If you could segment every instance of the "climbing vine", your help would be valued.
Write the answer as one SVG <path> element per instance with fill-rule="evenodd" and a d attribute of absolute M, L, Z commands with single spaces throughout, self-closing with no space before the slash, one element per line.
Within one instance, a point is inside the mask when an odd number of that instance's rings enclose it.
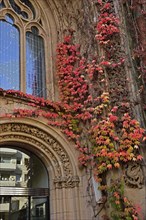
<path fill-rule="evenodd" d="M 100 48 L 102 56 L 99 55 L 90 61 L 81 55 L 80 50 L 80 45 L 74 44 L 74 32 L 69 30 L 62 43 L 59 43 L 57 49 L 57 74 L 60 93 L 60 102 L 54 102 L 22 93 L 23 92 L 10 90 L 5 91 L 1 89 L 0 91 L 1 95 L 10 96 L 27 100 L 29 108 L 15 108 L 12 114 L 1 115 L 1 117 L 43 117 L 47 119 L 49 125 L 55 126 L 59 127 L 68 138 L 74 141 L 76 148 L 80 151 L 79 162 L 81 166 L 92 170 L 94 177 L 100 184 L 100 188 L 107 197 L 113 208 L 116 212 L 112 211 L 111 214 L 112 219 L 138 220 L 139 219 L 137 210 L 124 195 L 124 191 L 120 190 L 122 187 L 112 183 L 111 186 L 105 184 L 105 175 L 109 170 L 122 169 L 123 164 L 130 162 L 135 162 L 139 163 L 142 159 L 140 152 L 140 148 L 141 142 L 144 137 L 144 129 L 141 128 L 139 122 L 133 118 L 128 92 L 128 84 L 124 70 L 124 65 L 125 59 L 124 52 L 118 47 L 120 39 L 119 21 L 114 12 L 112 3 L 97 0 L 98 20 L 95 37 Z"/>
<path fill-rule="evenodd" d="M 138 215 L 141 209 L 139 208 L 141 207 L 133 207 L 133 206 L 129 200 L 124 195 L 124 189 L 122 180 L 118 180 L 114 182 L 113 181 L 109 190 L 109 200 L 111 205 L 114 209 L 115 210 L 111 212 L 111 216 L 113 220 L 125 219 L 128 220 L 137 220 L 139 219 Z"/>

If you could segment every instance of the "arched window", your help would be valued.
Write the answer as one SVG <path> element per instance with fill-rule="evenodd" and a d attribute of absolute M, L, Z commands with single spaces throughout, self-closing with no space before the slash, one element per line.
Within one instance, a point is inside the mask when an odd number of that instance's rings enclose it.
<path fill-rule="evenodd" d="M 46 75 L 45 52 L 45 32 L 40 15 L 39 16 L 40 10 L 36 11 L 38 5 L 32 5 L 35 4 L 35 1 L 27 0 L 18 0 L 20 1 L 12 0 L 2 0 L 0 3 L 0 11 L 1 15 L 0 22 L 0 88 L 9 89 L 20 90 L 29 94 L 41 97 L 46 97 Z"/>
<path fill-rule="evenodd" d="M 19 90 L 20 88 L 19 81 L 20 83 L 20 78 L 19 74 L 20 70 L 20 51 L 19 47 L 20 43 L 19 44 L 20 38 L 20 36 L 18 28 L 14 26 L 14 21 L 11 16 L 5 16 L 5 20 L 1 20 L 0 23 L 0 70 L 0 87 L 6 89 L 12 89 Z"/>
<path fill-rule="evenodd" d="M 44 53 L 45 55 L 44 49 L 44 45 L 43 40 L 39 35 L 38 30 L 36 27 L 32 27 L 32 31 L 26 33 L 26 92 L 29 93 L 30 93 L 36 96 L 43 96 L 44 92 L 42 88 L 44 87 L 45 83 L 45 60 Z M 44 77 L 42 77 L 42 72 L 43 74 Z"/>

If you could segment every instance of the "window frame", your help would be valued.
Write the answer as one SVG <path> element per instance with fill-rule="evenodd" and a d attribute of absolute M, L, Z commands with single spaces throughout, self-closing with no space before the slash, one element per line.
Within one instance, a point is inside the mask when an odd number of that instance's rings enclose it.
<path fill-rule="evenodd" d="M 36 6 L 36 12 L 37 16 L 36 16 L 35 20 L 23 19 L 11 8 L 7 1 L 6 0 L 5 8 L 0 9 L 0 14 L 1 12 L 0 19 L 1 20 L 6 20 L 5 17 L 6 15 L 10 15 L 13 19 L 14 21 L 14 25 L 18 28 L 20 35 L 20 68 L 19 81 L 20 79 L 19 85 L 20 91 L 26 93 L 26 33 L 28 32 L 32 32 L 31 29 L 32 27 L 36 27 L 38 30 L 38 36 L 42 38 L 44 43 L 45 70 L 45 87 L 46 91 L 45 98 L 47 98 L 51 96 L 55 96 L 52 94 L 54 94 L 52 85 L 50 89 L 49 87 L 52 83 L 52 77 L 48 78 L 48 73 L 47 73 L 50 69 L 50 65 L 52 69 L 52 64 L 48 62 L 49 58 L 51 58 L 51 53 L 49 51 L 50 47 L 49 49 L 47 42 L 48 38 L 48 35 L 47 30 L 46 30 L 42 27 L 46 25 L 40 25 L 39 20 L 41 15 L 38 14 L 42 14 L 40 12 L 40 7 L 39 10 Z M 43 22 L 42 21 L 42 17 L 41 20 L 42 24 Z M 51 59 L 49 60 L 52 61 Z"/>

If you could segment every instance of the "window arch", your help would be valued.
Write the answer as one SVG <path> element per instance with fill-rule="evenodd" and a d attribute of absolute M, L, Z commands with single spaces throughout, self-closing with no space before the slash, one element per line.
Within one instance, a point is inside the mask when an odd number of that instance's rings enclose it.
<path fill-rule="evenodd" d="M 12 0 L 8 0 L 4 1 L 2 0 L 0 4 L 0 11 L 1 15 L 0 26 L 0 88 L 9 89 L 20 90 L 29 94 L 41 97 L 46 97 L 46 70 L 45 53 L 46 55 L 45 46 L 45 42 L 46 32 L 43 26 L 40 14 L 40 10 L 35 2 L 30 0 L 18 0 L 20 1 Z"/>

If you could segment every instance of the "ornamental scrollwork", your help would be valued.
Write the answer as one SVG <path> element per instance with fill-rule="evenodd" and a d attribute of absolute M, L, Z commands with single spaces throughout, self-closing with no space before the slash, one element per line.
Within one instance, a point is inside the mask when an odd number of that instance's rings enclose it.
<path fill-rule="evenodd" d="M 126 185 L 127 185 L 134 188 L 139 188 L 139 189 L 143 187 L 144 182 L 144 178 L 142 169 L 140 164 L 136 163 L 131 163 L 125 166 L 125 175 L 124 177 Z"/>
<path fill-rule="evenodd" d="M 56 177 L 54 180 L 55 188 L 59 189 L 62 188 L 71 188 L 78 187 L 79 185 L 79 183 L 80 181 L 78 176 L 69 176 L 65 177 Z"/>

